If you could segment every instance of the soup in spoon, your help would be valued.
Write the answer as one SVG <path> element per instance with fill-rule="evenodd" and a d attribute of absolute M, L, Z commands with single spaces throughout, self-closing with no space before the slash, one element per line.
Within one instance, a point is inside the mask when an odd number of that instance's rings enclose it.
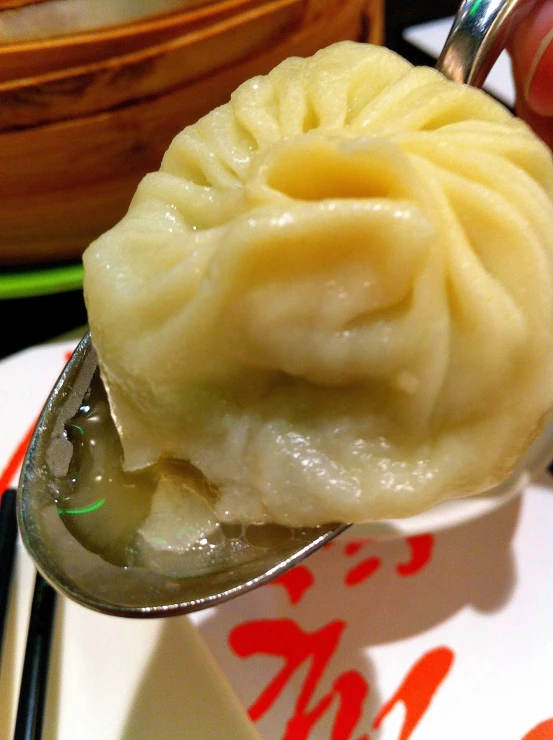
<path fill-rule="evenodd" d="M 96 371 L 80 408 L 65 424 L 65 434 L 73 449 L 67 475 L 59 479 L 57 502 L 58 511 L 69 531 L 83 546 L 114 565 L 140 567 L 159 572 L 175 578 L 192 577 L 226 568 L 229 562 L 238 564 L 261 559 L 269 552 L 287 547 L 298 547 L 316 538 L 322 530 L 292 528 L 274 524 L 256 525 L 235 524 L 217 521 L 212 505 L 217 493 L 201 473 L 188 463 L 176 460 L 165 460 L 142 471 L 126 472 L 122 466 L 123 453 L 100 376 Z"/>

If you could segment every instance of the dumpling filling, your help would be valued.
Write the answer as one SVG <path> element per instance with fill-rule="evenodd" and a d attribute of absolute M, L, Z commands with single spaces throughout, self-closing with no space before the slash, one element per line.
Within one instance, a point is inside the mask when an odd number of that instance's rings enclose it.
<path fill-rule="evenodd" d="M 333 521 L 356 522 L 413 515 L 445 499 L 479 493 L 503 481 L 544 426 L 553 404 L 553 170 L 550 151 L 525 125 L 481 91 L 449 82 L 433 69 L 416 68 L 387 49 L 342 41 L 306 59 L 289 58 L 266 76 L 251 79 L 236 90 L 229 102 L 186 129 L 171 143 L 159 171 L 145 176 L 124 219 L 85 252 L 85 293 L 93 341 L 129 471 L 144 468 L 164 459 L 186 460 L 198 469 L 217 493 L 213 505 L 218 520 L 308 526 Z"/>

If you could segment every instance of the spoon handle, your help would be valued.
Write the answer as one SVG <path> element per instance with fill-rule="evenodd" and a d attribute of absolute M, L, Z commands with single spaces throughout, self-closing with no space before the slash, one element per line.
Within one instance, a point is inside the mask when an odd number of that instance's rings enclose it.
<path fill-rule="evenodd" d="M 505 45 L 511 28 L 530 13 L 538 0 L 463 0 L 437 63 L 437 69 L 453 81 L 481 87 L 485 79 Z"/>

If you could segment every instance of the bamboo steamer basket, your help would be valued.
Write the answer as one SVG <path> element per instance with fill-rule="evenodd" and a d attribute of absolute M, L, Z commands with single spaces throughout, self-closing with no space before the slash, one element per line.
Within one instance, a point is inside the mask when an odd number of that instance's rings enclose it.
<path fill-rule="evenodd" d="M 88 64 L 142 49 L 208 26 L 261 5 L 260 0 L 224 0 L 214 3 L 196 5 L 176 13 L 166 14 L 143 21 L 111 27 L 97 31 L 78 33 L 62 37 L 0 45 L 0 83 L 37 76 L 71 67 Z"/>
<path fill-rule="evenodd" d="M 107 2 L 99 2 L 95 0 L 30 0 L 0 0 L 0 43 L 6 44 L 65 36 L 108 28 L 112 26 L 130 24 L 159 16 L 181 11 L 185 5 L 188 8 L 214 2 L 216 0 L 111 0 Z"/>
<path fill-rule="evenodd" d="M 33 126 L 74 118 L 117 107 L 147 97 L 155 96 L 209 74 L 213 68 L 215 46 L 217 46 L 217 66 L 222 67 L 249 56 L 270 45 L 298 23 L 302 16 L 303 0 L 275 0 L 270 2 L 170 40 L 131 53 L 30 78 L 16 80 L 0 84 L 0 131 Z"/>
<path fill-rule="evenodd" d="M 382 0 L 272 0 L 221 21 L 215 34 L 212 24 L 188 34 L 187 41 L 173 39 L 156 58 L 170 80 L 166 85 L 164 75 L 153 72 L 138 78 L 135 95 L 132 75 L 126 91 L 108 85 L 110 75 L 99 76 L 97 88 L 81 101 L 77 95 L 65 104 L 75 115 L 60 121 L 0 132 L 0 264 L 46 262 L 78 257 L 90 242 L 123 216 L 140 179 L 149 171 L 156 170 L 169 143 L 182 128 L 229 99 L 230 93 L 243 81 L 257 74 L 264 74 L 289 55 L 306 56 L 335 41 L 351 39 L 382 43 Z M 185 61 L 187 52 L 190 67 L 183 68 L 181 81 L 174 78 L 167 56 Z M 79 115 L 81 105 L 96 112 Z"/>

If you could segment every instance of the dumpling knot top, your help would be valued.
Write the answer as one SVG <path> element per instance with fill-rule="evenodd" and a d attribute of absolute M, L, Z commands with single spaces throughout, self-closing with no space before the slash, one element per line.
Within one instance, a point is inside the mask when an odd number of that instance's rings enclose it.
<path fill-rule="evenodd" d="M 414 514 L 443 499 L 480 492 L 505 479 L 542 428 L 553 404 L 553 170 L 550 152 L 524 124 L 480 90 L 451 83 L 431 68 L 417 68 L 385 49 L 343 41 L 305 59 L 289 58 L 268 74 L 243 83 L 228 102 L 182 132 L 172 141 L 159 171 L 144 178 L 124 220 L 90 246 L 85 255 L 85 291 L 93 339 L 129 470 L 166 457 L 190 460 L 218 490 L 217 514 L 224 519 L 306 525 L 338 520 L 352 522 Z"/>

